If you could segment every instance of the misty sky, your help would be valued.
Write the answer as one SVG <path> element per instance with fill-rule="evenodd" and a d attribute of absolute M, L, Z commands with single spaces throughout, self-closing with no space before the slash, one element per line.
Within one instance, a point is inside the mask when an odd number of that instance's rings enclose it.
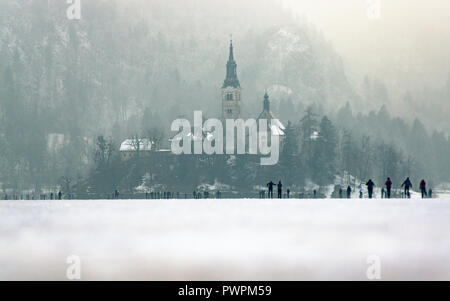
<path fill-rule="evenodd" d="M 390 87 L 401 86 L 408 89 L 414 88 L 419 81 L 434 88 L 443 86 L 450 71 L 450 0 L 380 0 L 380 19 L 369 19 L 367 12 L 367 3 L 376 0 L 346 0 L 342 1 L 330 0 L 280 0 L 301 19 L 307 19 L 323 32 L 324 36 L 331 41 L 336 49 L 343 57 L 353 74 L 362 75 L 366 74 L 386 79 Z"/>
<path fill-rule="evenodd" d="M 180 9 L 192 11 L 193 26 L 198 15 L 198 8 L 202 8 L 204 12 L 199 23 L 206 24 L 204 18 L 208 15 L 214 16 L 220 9 L 227 19 L 217 18 L 213 21 L 223 23 L 242 17 L 250 18 L 247 14 L 241 17 L 243 8 L 250 8 L 254 13 L 249 21 L 257 32 L 259 23 L 267 24 L 268 16 L 277 12 L 273 6 L 278 1 L 288 12 L 297 17 L 299 22 L 307 22 L 321 31 L 326 39 L 330 41 L 339 54 L 343 57 L 349 76 L 358 82 L 365 74 L 382 79 L 389 87 L 393 97 L 397 98 L 407 90 L 425 86 L 435 89 L 441 89 L 445 84 L 450 72 L 450 0 L 380 0 L 380 19 L 373 19 L 368 16 L 368 4 L 378 0 L 272 0 L 276 2 L 260 0 L 211 0 L 169 1 L 174 10 Z M 157 1 L 143 1 L 146 8 L 140 11 L 144 14 L 159 8 Z M 218 29 L 214 26 L 201 28 L 202 33 Z M 142 0 L 128 0 L 128 5 L 142 4 Z M 233 31 L 236 37 L 243 33 L 230 26 L 229 33 Z"/>

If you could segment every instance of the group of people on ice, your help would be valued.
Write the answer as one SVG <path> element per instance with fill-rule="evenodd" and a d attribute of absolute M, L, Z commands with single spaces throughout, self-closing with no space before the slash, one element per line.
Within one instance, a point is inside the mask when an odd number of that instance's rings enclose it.
<path fill-rule="evenodd" d="M 283 185 L 281 181 L 281 180 L 277 183 L 279 184 L 276 184 L 272 181 L 271 180 L 268 184 L 267 182 L 268 192 L 268 198 L 273 198 L 273 192 L 275 185 L 277 188 L 277 198 L 281 199 L 282 197 L 283 199 Z M 290 189 L 288 188 L 284 197 L 290 198 Z M 260 192 L 260 198 L 264 198 L 264 190 L 263 190 L 261 191 Z"/>
<path fill-rule="evenodd" d="M 432 198 L 432 189 L 430 188 L 427 193 L 426 183 L 424 179 L 422 179 L 419 184 L 419 188 L 421 193 L 422 198 L 426 198 L 427 197 Z M 404 187 L 404 195 L 409 198 L 410 198 L 410 194 L 409 190 L 412 186 L 412 184 L 408 176 L 407 179 L 402 183 L 401 187 Z"/>
<path fill-rule="evenodd" d="M 381 198 L 391 198 L 391 193 L 393 185 L 392 180 L 388 177 L 385 182 L 381 190 Z M 422 199 L 427 197 L 432 198 L 432 190 L 431 188 L 427 191 L 425 179 L 422 179 L 419 184 L 419 190 L 420 188 Z M 407 177 L 405 181 L 400 186 L 404 188 L 404 192 L 403 196 L 407 198 L 411 198 L 410 190 L 413 186 L 409 177 Z M 365 184 L 367 187 L 368 197 L 371 199 L 373 195 L 375 184 L 370 178 Z M 349 185 L 347 188 L 347 198 L 350 198 L 352 190 Z M 363 190 L 361 184 L 359 187 L 359 197 L 362 198 L 363 196 Z M 339 192 L 339 197 L 342 198 L 342 188 Z"/>
<path fill-rule="evenodd" d="M 283 184 L 282 186 L 281 179 L 277 185 L 272 181 L 271 180 L 268 184 L 267 182 L 268 192 L 268 198 L 273 198 L 273 189 L 275 185 L 277 186 L 277 192 L 278 192 L 277 196 L 278 198 L 282 198 L 282 190 Z"/>
<path fill-rule="evenodd" d="M 268 198 L 273 198 L 274 193 L 273 192 L 275 186 L 277 189 L 277 198 L 283 198 L 283 185 L 280 179 L 277 185 L 273 181 L 267 182 L 268 194 Z M 391 198 L 393 183 L 389 176 L 385 182 L 381 190 L 381 198 Z M 407 177 L 405 181 L 400 185 L 404 190 L 404 198 L 411 198 L 410 191 L 413 185 L 409 177 Z M 422 198 L 432 197 L 432 190 L 431 188 L 427 191 L 425 179 L 422 179 L 419 184 L 419 189 L 420 189 Z M 374 188 L 376 185 L 370 178 L 365 184 L 367 187 L 367 191 L 369 199 L 372 199 L 374 194 Z M 351 198 L 352 189 L 351 186 L 348 186 L 346 192 L 347 198 Z M 363 198 L 364 192 L 362 187 L 360 184 L 359 189 L 359 198 Z M 342 188 L 339 188 L 339 198 L 343 198 L 343 192 Z M 287 194 L 285 194 L 285 197 L 290 198 L 290 189 L 287 189 Z M 260 191 L 260 198 L 264 198 L 264 191 Z M 316 195 L 316 191 L 314 189 L 314 196 Z"/>
<path fill-rule="evenodd" d="M 281 181 L 281 180 L 277 183 L 279 184 L 276 184 L 272 181 L 271 181 L 265 185 L 268 187 L 268 193 L 267 197 L 269 198 L 273 198 L 273 192 L 275 186 L 277 189 L 277 198 L 281 199 L 282 198 L 287 198 L 289 199 L 291 195 L 291 192 L 289 188 L 287 190 L 283 197 L 283 185 Z M 262 190 L 260 192 L 260 198 L 265 198 L 265 192 L 266 191 Z M 314 189 L 312 197 L 313 196 L 315 199 L 317 195 L 317 191 L 315 190 Z"/>

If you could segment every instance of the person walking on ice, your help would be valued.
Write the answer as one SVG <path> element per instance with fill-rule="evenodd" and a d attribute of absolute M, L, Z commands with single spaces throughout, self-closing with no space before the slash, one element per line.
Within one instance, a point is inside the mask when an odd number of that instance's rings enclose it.
<path fill-rule="evenodd" d="M 385 183 L 386 189 L 386 198 L 388 198 L 389 199 L 391 195 L 392 182 L 390 178 L 388 177 Z"/>
<path fill-rule="evenodd" d="M 371 199 L 373 195 L 373 189 L 375 185 L 373 181 L 370 178 L 369 180 L 366 184 L 366 185 L 368 189 L 368 193 L 369 199 Z"/>
<path fill-rule="evenodd" d="M 404 191 L 405 197 L 410 198 L 410 194 L 409 190 L 412 186 L 412 184 L 408 176 L 407 179 L 402 183 L 401 187 L 404 187 Z"/>
<path fill-rule="evenodd" d="M 422 179 L 419 186 L 421 193 L 422 198 L 427 197 L 426 183 L 424 179 Z"/>
<path fill-rule="evenodd" d="M 278 191 L 278 198 L 281 199 L 282 197 L 282 186 L 281 179 L 277 185 Z"/>
<path fill-rule="evenodd" d="M 350 199 L 351 198 L 351 194 L 352 190 L 350 186 L 351 185 L 348 185 L 347 189 L 346 193 L 347 191 L 347 198 Z"/>
<path fill-rule="evenodd" d="M 271 181 L 268 184 L 267 182 L 268 192 L 268 198 L 273 198 L 273 186 L 276 184 Z"/>

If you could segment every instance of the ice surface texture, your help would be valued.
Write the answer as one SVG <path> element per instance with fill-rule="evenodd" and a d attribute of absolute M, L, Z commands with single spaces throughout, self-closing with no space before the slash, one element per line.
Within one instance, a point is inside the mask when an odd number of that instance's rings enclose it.
<path fill-rule="evenodd" d="M 76 254 L 81 260 L 81 280 L 348 280 L 367 280 L 366 271 L 369 265 L 366 261 L 369 255 L 378 255 L 381 261 L 381 280 L 442 279 L 450 280 L 450 199 L 402 200 L 330 200 L 267 200 L 177 200 L 59 201 L 0 201 L 0 280 L 66 280 L 67 256 Z"/>

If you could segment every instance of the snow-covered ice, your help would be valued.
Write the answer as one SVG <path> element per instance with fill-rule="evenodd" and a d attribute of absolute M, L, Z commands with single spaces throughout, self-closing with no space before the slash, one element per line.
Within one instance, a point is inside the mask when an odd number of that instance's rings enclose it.
<path fill-rule="evenodd" d="M 450 199 L 400 200 L 331 200 L 261 200 L 182 200 L 8 201 L 0 201 L 0 280 L 66 280 L 67 256 L 76 254 L 81 260 L 81 280 L 349 280 L 366 280 L 367 258 L 371 255 L 378 255 L 381 262 L 381 280 L 450 279 Z"/>

